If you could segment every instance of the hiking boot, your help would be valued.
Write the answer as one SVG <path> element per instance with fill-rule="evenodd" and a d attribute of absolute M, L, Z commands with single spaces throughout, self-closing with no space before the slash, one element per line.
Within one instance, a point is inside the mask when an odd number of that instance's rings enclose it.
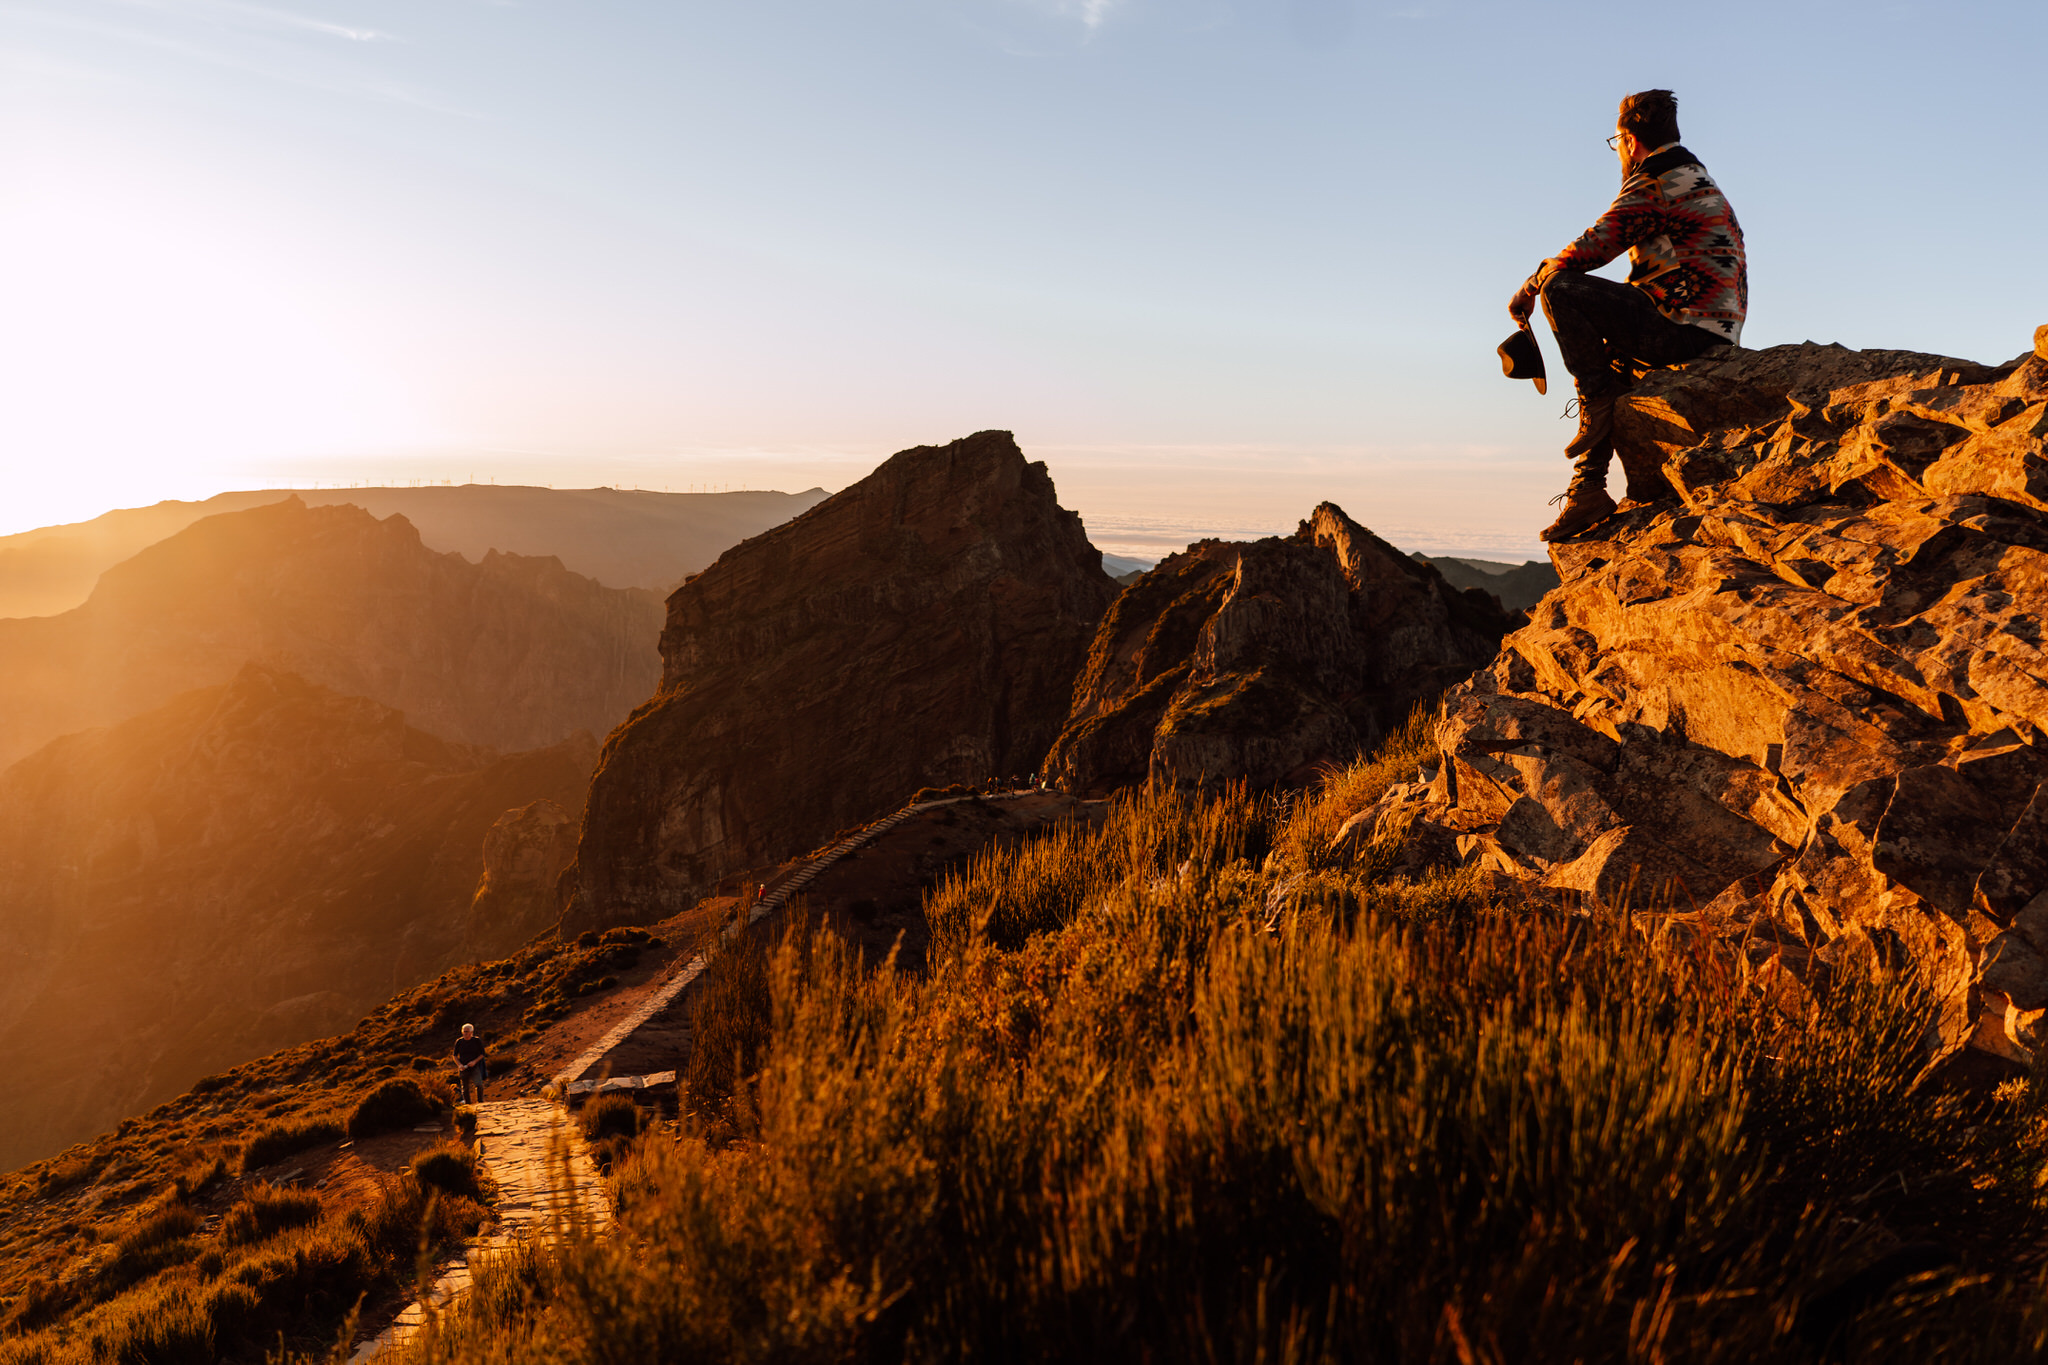
<path fill-rule="evenodd" d="M 1590 456 L 1600 458 L 1604 469 L 1606 458 L 1613 453 L 1613 417 L 1617 395 L 1589 398 L 1581 394 L 1578 400 L 1579 427 L 1575 437 L 1564 447 L 1566 456 L 1576 462 L 1582 462 Z"/>
<path fill-rule="evenodd" d="M 1553 505 L 1562 500 L 1565 505 L 1557 520 L 1542 532 L 1540 537 L 1546 544 L 1569 539 L 1607 519 L 1615 513 L 1616 505 L 1604 488 L 1604 479 L 1597 481 L 1581 473 L 1575 476 L 1567 492 L 1552 500 Z"/>

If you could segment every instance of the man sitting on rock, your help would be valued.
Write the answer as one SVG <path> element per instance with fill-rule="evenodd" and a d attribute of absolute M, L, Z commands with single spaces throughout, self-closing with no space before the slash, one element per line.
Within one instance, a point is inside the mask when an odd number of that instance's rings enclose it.
<path fill-rule="evenodd" d="M 1595 224 L 1557 255 L 1543 262 L 1512 298 L 1508 309 L 1518 326 L 1526 325 L 1539 296 L 1578 392 L 1579 428 L 1565 452 L 1576 464 L 1563 512 L 1541 535 L 1546 542 L 1567 539 L 1602 521 L 1617 509 L 1606 491 L 1615 401 L 1648 369 L 1681 364 L 1716 346 L 1738 344 L 1748 301 L 1743 235 L 1728 201 L 1697 159 L 1679 143 L 1675 96 L 1669 90 L 1649 90 L 1622 100 L 1611 145 L 1620 157 L 1624 181 L 1619 195 Z M 1632 260 L 1626 285 L 1587 274 L 1615 259 L 1625 248 Z"/>

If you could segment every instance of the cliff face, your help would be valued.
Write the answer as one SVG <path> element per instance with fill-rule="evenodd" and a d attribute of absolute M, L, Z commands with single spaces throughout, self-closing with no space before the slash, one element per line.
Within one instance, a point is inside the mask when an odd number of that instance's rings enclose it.
<path fill-rule="evenodd" d="M 576 811 L 597 747 L 587 733 L 549 749 L 504 757 L 440 740 L 408 726 L 402 713 L 364 699 L 339 696 L 294 677 L 250 665 L 227 685 L 197 690 L 120 725 L 61 738 L 0 775 L 0 1053 L 9 1063 L 9 1121 L 0 1127 L 0 1169 L 37 1158 L 181 1091 L 202 1075 L 266 1050 L 345 1029 L 369 1007 L 471 953 L 503 954 L 525 938 L 516 926 L 465 945 L 466 909 L 478 885 L 487 830 L 506 808 L 545 800 Z"/>
<path fill-rule="evenodd" d="M 1065 727 L 1045 763 L 1049 783 L 1088 796 L 1147 781 L 1247 780 L 1254 786 L 1306 781 L 1320 763 L 1347 760 L 1404 717 L 1416 700 L 1434 695 L 1490 659 L 1513 620 L 1490 595 L 1452 589 L 1431 565 L 1413 561 L 1326 502 L 1290 537 L 1243 543 L 1204 541 L 1168 558 L 1122 594 L 1096 633 Z"/>
<path fill-rule="evenodd" d="M 522 942 L 554 926 L 560 916 L 558 886 L 561 875 L 573 863 L 577 837 L 577 814 L 554 801 L 543 798 L 501 815 L 486 834 L 482 847 L 483 876 L 470 903 L 465 941 L 468 957 L 487 957 L 494 946 Z"/>
<path fill-rule="evenodd" d="M 1719 905 L 1777 935 L 1794 961 L 1870 950 L 1909 954 L 1945 994 L 1942 1040 L 2022 1056 L 2040 1039 L 2048 998 L 2048 672 L 2041 631 L 2048 608 L 2048 327 L 2029 356 L 2000 368 L 1911 353 L 1791 345 L 1654 374 L 1619 408 L 1616 443 L 1632 480 L 1665 480 L 1684 501 L 1618 516 L 1551 552 L 1563 580 L 1490 666 L 1455 694 L 1439 738 L 1447 762 L 1370 814 L 1381 837 L 1406 837 L 1412 854 L 1478 861 L 1508 876 L 1616 899 Z"/>
<path fill-rule="evenodd" d="M 791 522 L 735 547 L 669 597 L 660 690 L 606 742 L 579 844 L 576 886 L 578 923 L 649 921 L 686 907 L 729 872 L 794 854 L 900 803 L 919 788 L 1032 771 L 1057 733 L 1091 632 L 1116 591 L 1075 515 L 1059 507 L 1044 465 L 1027 463 L 1006 432 L 984 432 L 944 446 L 904 450 L 867 477 Z"/>
<path fill-rule="evenodd" d="M 449 739 L 513 750 L 552 744 L 581 729 L 603 734 L 647 694 L 658 674 L 659 603 L 649 592 L 606 588 L 549 560 L 490 553 L 478 564 L 428 550 L 403 517 L 380 522 L 355 506 L 308 507 L 294 500 L 205 519 L 106 572 L 86 605 L 54 617 L 0 620 L 0 767 L 63 734 L 136 715 L 191 689 L 223 683 L 250 661 L 403 710 L 413 724 Z"/>

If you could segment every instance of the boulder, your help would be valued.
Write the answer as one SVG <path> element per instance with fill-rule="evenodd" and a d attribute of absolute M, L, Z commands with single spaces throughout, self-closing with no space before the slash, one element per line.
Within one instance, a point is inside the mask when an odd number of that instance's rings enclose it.
<path fill-rule="evenodd" d="M 1720 354 L 1648 377 L 1616 407 L 1616 446 L 1634 493 L 1667 500 L 1625 512 L 1551 549 L 1561 581 L 1486 669 L 1452 693 L 1437 737 L 1444 761 L 1372 813 L 1378 835 L 1436 848 L 1527 881 L 1612 901 L 1718 907 L 1803 944 L 1823 961 L 1860 943 L 1907 953 L 1943 1001 L 1939 1047 L 1976 1044 L 2018 1059 L 2029 1055 L 2048 993 L 2048 757 L 2048 662 L 2041 640 L 2048 599 L 2048 328 L 2029 355 L 1997 368 L 1926 354 L 1807 345 Z"/>
<path fill-rule="evenodd" d="M 1060 507 L 1044 465 L 1027 462 L 1007 431 L 899 452 L 869 476 L 786 524 L 734 547 L 669 597 L 660 689 L 606 741 L 582 830 L 565 929 L 653 921 L 691 905 L 730 873 L 779 861 L 895 808 L 921 787 L 976 782 L 1035 770 L 1059 730 L 1091 633 L 1117 591 L 1075 514 Z"/>
<path fill-rule="evenodd" d="M 1403 717 L 1418 699 L 1434 696 L 1490 658 L 1515 620 L 1491 594 L 1453 589 L 1431 564 L 1415 562 L 1326 502 L 1292 536 L 1247 543 L 1204 540 L 1167 559 L 1121 595 L 1096 633 L 1064 728 L 1046 761 L 1047 781 L 1064 790 L 1093 796 L 1150 779 L 1179 783 L 1242 779 L 1256 787 L 1305 782 L 1322 763 L 1347 761 Z"/>

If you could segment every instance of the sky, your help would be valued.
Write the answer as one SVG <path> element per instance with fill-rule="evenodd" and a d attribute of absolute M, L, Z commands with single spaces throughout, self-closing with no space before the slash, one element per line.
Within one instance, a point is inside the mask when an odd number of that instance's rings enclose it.
<path fill-rule="evenodd" d="M 1284 532 L 1326 498 L 1408 550 L 1528 558 L 1566 476 L 1563 385 L 1544 397 L 1499 373 L 1506 300 L 1529 271 L 1597 217 L 1619 180 L 1606 138 L 1621 94 L 1674 88 L 1687 141 L 1728 192 L 1750 243 L 1752 347 L 1807 339 L 2008 360 L 2048 318 L 2048 179 L 2033 166 L 2048 4 L 1725 2 L 1713 6 L 1250 0 L 0 0 L 0 533 L 240 487 L 435 480 L 685 489 L 845 487 L 895 450 L 1009 428 L 1106 550 L 1153 558 L 1197 536 Z"/>

